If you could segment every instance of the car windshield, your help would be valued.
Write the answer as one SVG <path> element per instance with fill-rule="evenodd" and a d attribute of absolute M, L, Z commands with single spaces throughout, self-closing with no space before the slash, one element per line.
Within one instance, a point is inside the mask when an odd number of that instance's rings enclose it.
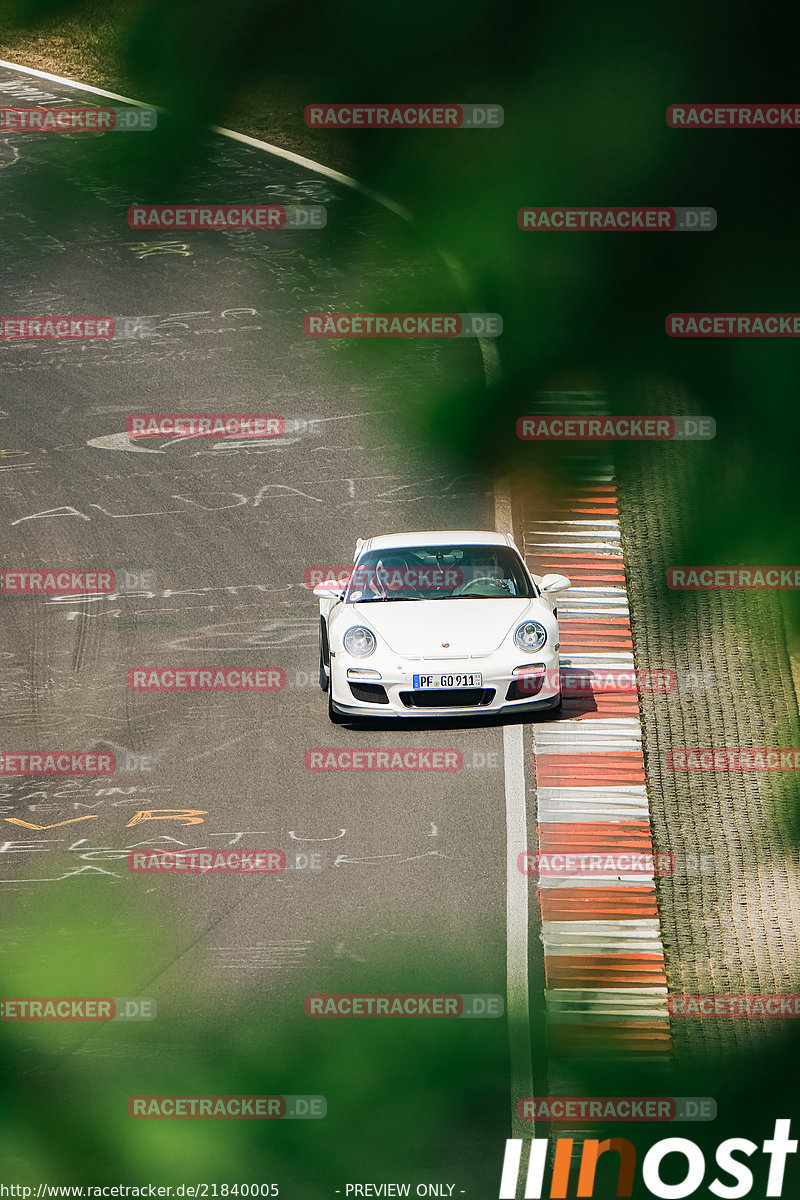
<path fill-rule="evenodd" d="M 442 545 L 371 550 L 360 557 L 349 582 L 344 603 L 388 602 L 398 600 L 483 599 L 533 597 L 536 593 L 516 553 L 509 547 L 497 545 Z"/>

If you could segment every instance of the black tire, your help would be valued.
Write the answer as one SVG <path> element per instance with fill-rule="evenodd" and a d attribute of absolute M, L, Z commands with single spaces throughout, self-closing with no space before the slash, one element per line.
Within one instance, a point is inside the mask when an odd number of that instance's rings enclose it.
<path fill-rule="evenodd" d="M 324 693 L 329 691 L 329 680 L 325 670 L 327 645 L 327 633 L 324 621 L 321 620 L 320 625 L 319 650 L 319 686 Z"/>

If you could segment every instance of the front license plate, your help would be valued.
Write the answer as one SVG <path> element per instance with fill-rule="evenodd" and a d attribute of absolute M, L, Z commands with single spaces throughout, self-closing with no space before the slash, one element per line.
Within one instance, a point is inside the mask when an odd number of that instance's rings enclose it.
<path fill-rule="evenodd" d="M 478 672 L 468 674 L 435 674 L 427 675 L 413 674 L 413 689 L 432 689 L 443 688 L 447 689 L 468 688 L 482 688 L 482 675 Z"/>

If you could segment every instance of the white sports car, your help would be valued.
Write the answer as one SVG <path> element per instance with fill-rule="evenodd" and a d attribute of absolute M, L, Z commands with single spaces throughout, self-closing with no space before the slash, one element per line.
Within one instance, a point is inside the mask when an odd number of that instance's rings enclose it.
<path fill-rule="evenodd" d="M 559 634 L 555 596 L 571 586 L 563 575 L 532 576 L 511 537 L 484 531 L 435 531 L 388 535 L 358 541 L 350 581 L 325 580 L 313 589 L 320 602 L 320 685 L 328 694 L 331 721 L 361 717 L 461 716 L 558 708 L 561 702 L 559 667 Z"/>

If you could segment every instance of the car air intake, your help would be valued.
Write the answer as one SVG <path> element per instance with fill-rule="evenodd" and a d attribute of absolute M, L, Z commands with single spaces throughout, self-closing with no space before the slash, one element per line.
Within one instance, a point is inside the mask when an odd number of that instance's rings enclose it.
<path fill-rule="evenodd" d="M 537 677 L 525 677 L 511 682 L 507 691 L 505 699 L 511 701 L 526 699 L 532 699 L 540 692 L 545 681 L 545 675 Z"/>
<path fill-rule="evenodd" d="M 350 690 L 354 698 L 361 701 L 376 704 L 388 704 L 389 702 L 384 686 L 377 684 L 357 683 L 350 680 L 349 683 Z"/>
<path fill-rule="evenodd" d="M 495 688 L 466 688 L 464 689 L 437 689 L 417 690 L 399 693 L 401 701 L 406 707 L 424 709 L 474 707 L 489 705 L 495 697 Z"/>

